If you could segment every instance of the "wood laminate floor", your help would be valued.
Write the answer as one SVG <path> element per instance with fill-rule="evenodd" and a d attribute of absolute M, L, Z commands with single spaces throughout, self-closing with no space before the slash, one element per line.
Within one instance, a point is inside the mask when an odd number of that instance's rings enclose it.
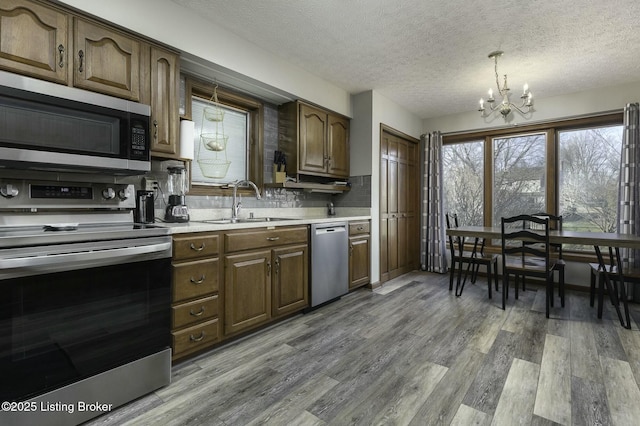
<path fill-rule="evenodd" d="M 361 289 L 306 315 L 299 316 L 174 367 L 172 384 L 92 421 L 90 425 L 352 425 L 519 425 L 632 425 L 640 423 L 640 305 L 632 304 L 632 330 L 623 329 L 607 304 L 603 320 L 598 320 L 587 293 L 568 292 L 565 308 L 552 308 L 550 320 L 544 317 L 544 292 L 529 289 L 516 301 L 511 290 L 506 311 L 502 311 L 499 291 L 490 301 L 487 297 L 486 280 L 467 286 L 459 299 L 448 288 L 448 276 L 413 272 L 375 291 Z"/>

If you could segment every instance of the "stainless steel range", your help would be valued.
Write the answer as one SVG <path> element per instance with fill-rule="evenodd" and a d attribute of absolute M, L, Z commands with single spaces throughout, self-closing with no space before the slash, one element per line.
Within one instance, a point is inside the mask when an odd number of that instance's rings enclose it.
<path fill-rule="evenodd" d="M 14 180 L 0 177 L 0 347 L 0 401 L 5 401 L 0 412 L 0 424 L 79 424 L 169 383 L 171 366 L 170 343 L 170 271 L 171 239 L 166 228 L 133 223 L 133 211 L 135 207 L 134 186 L 125 184 Z"/>

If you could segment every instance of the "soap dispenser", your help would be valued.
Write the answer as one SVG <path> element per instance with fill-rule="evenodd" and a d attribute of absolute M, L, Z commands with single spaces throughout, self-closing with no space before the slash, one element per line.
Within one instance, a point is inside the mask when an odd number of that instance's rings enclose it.
<path fill-rule="evenodd" d="M 334 204 L 331 202 L 327 204 L 328 210 L 328 215 L 331 216 L 335 216 L 335 211 Z"/>

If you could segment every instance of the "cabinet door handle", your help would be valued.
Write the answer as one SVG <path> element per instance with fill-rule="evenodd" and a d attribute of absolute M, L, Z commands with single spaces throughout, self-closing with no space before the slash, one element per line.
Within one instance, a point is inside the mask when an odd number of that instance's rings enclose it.
<path fill-rule="evenodd" d="M 192 308 L 190 311 L 190 315 L 196 317 L 198 317 L 204 314 L 205 310 L 205 307 L 203 306 L 201 306 L 201 308 L 199 312 L 194 312 Z"/>
<path fill-rule="evenodd" d="M 194 244 L 192 242 L 190 245 L 190 249 L 198 252 L 204 250 L 205 246 L 206 246 L 204 242 L 202 242 L 200 247 L 196 248 Z"/>
<path fill-rule="evenodd" d="M 268 277 L 271 273 L 271 262 L 267 262 L 267 275 Z"/>
<path fill-rule="evenodd" d="M 157 139 L 158 135 L 158 121 L 156 120 L 153 121 L 154 131 L 154 139 Z"/>
<path fill-rule="evenodd" d="M 276 259 L 275 262 L 275 274 L 278 274 L 279 272 L 279 268 L 280 264 L 279 259 Z"/>
<path fill-rule="evenodd" d="M 267 239 L 266 237 L 267 241 L 275 241 L 279 240 L 280 237 L 267 237 Z"/>
<path fill-rule="evenodd" d="M 197 285 L 197 284 L 201 284 L 206 279 L 205 274 L 201 275 L 200 279 L 196 280 L 192 277 L 190 278 L 190 282 Z"/>
<path fill-rule="evenodd" d="M 353 254 L 354 247 L 353 244 L 350 244 L 350 256 L 354 255 Z"/>
<path fill-rule="evenodd" d="M 83 62 L 84 54 L 83 50 L 80 50 L 78 54 L 79 56 L 79 72 L 83 72 Z"/>
<path fill-rule="evenodd" d="M 201 331 L 200 335 L 196 337 L 197 336 L 191 335 L 190 336 L 190 340 L 193 342 L 198 342 L 203 340 L 205 336 L 205 332 L 203 331 Z"/>
<path fill-rule="evenodd" d="M 58 47 L 59 55 L 60 58 L 59 62 L 59 66 L 61 69 L 64 65 L 64 55 L 65 49 L 63 45 L 61 43 Z"/>

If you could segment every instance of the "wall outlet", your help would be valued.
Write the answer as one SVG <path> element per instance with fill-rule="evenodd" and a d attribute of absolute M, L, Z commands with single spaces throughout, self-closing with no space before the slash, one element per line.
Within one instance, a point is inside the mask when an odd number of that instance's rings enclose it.
<path fill-rule="evenodd" d="M 151 179 L 147 178 L 143 178 L 143 186 L 145 190 L 150 191 L 157 191 L 159 187 L 159 182 L 156 180 Z"/>

